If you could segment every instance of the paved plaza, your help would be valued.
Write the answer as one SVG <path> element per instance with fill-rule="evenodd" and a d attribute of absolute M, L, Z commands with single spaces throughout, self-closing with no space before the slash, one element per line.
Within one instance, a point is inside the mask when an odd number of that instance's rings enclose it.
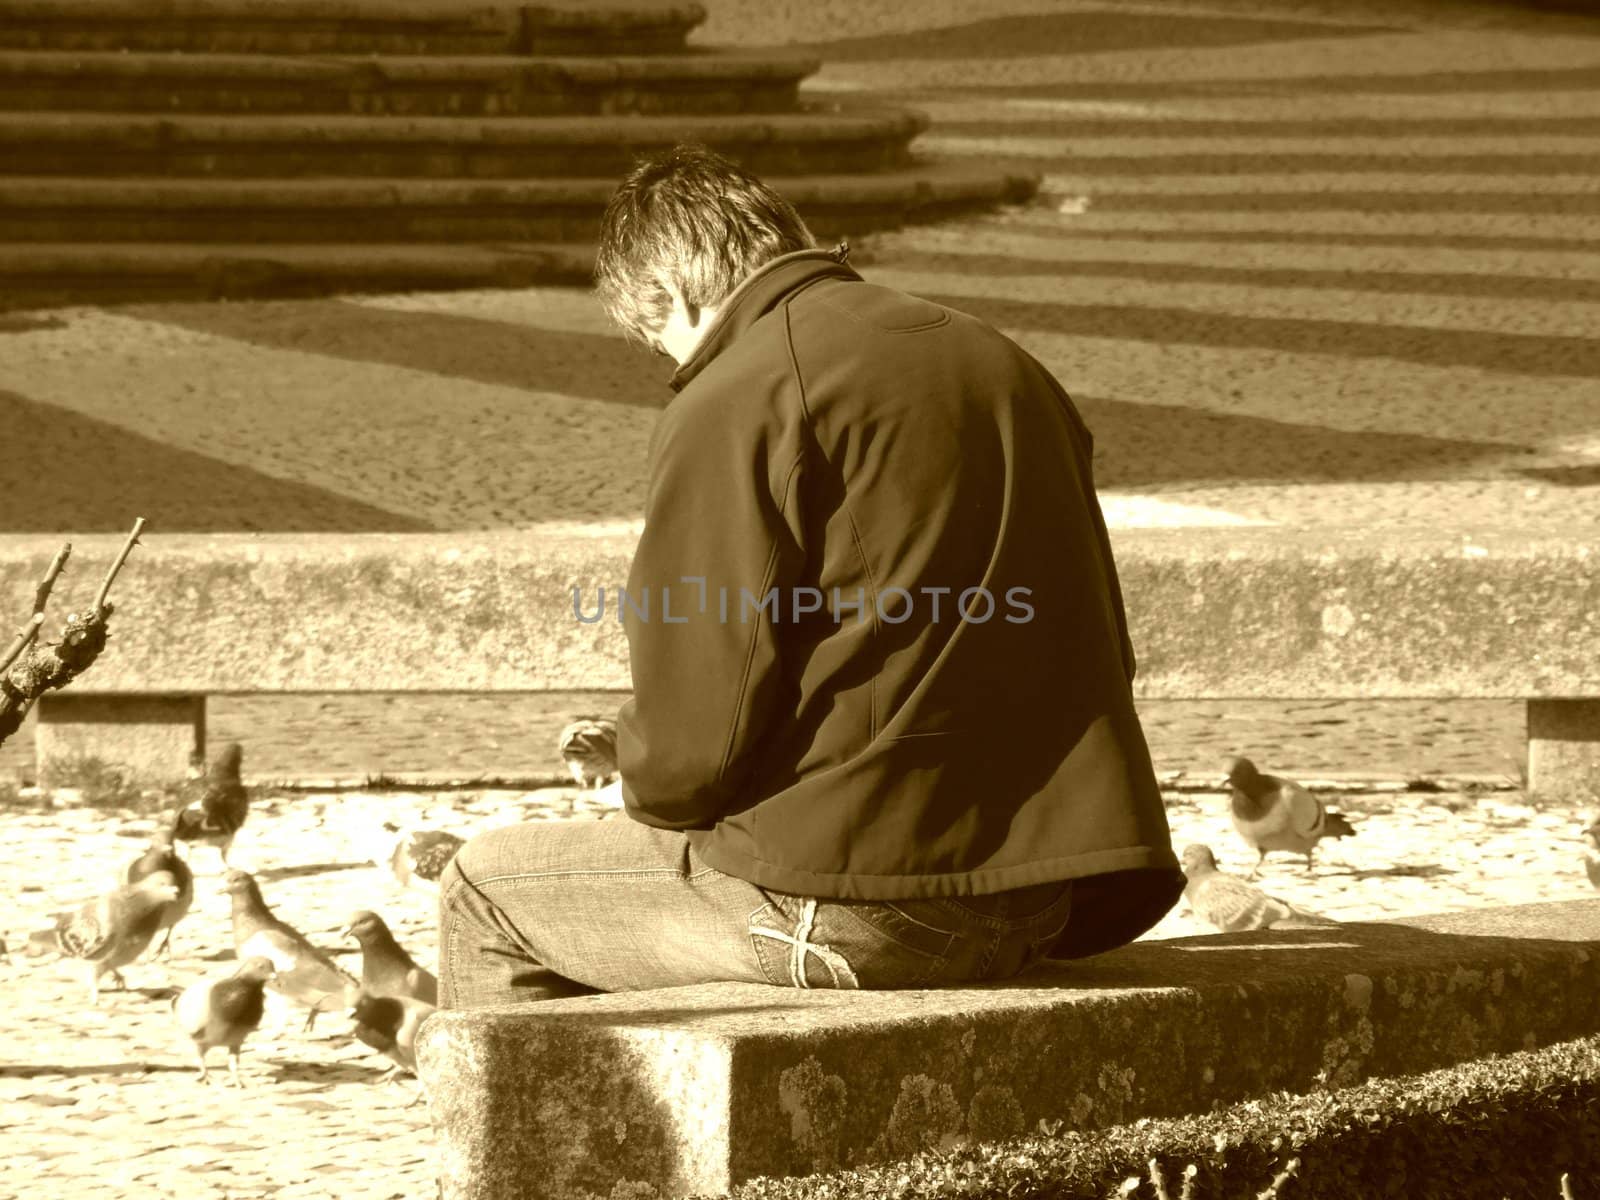
<path fill-rule="evenodd" d="M 760 36 L 757 0 L 711 1 L 705 41 L 808 41 L 827 64 L 804 93 L 820 103 L 884 97 L 929 111 L 928 154 L 1001 157 L 1044 173 L 1036 203 L 952 223 L 861 238 L 853 257 L 863 274 L 983 316 L 1015 337 L 1064 381 L 1097 436 L 1097 477 L 1111 528 L 1283 524 L 1448 528 L 1531 527 L 1593 535 L 1600 503 L 1600 23 L 1508 4 L 1132 0 L 785 6 Z M 662 361 L 624 343 L 582 291 L 535 290 L 0 314 L 0 438 L 10 462 L 36 465 L 24 485 L 0 489 L 0 530 L 121 533 L 141 514 L 155 533 L 185 531 L 462 532 L 560 522 L 632 522 L 642 506 L 646 441 L 667 392 Z M 294 1018 L 245 1045 L 246 1092 L 197 1084 L 166 1009 L 171 989 L 214 969 L 231 943 L 216 854 L 196 850 L 197 899 L 168 963 L 140 964 L 91 1011 L 76 972 L 20 952 L 27 932 L 97 889 L 143 846 L 154 818 L 129 812 L 36 806 L 0 816 L 1 930 L 11 954 L 0 966 L 0 1132 L 9 1149 L 0 1197 L 431 1197 L 426 1107 L 332 1016 L 306 1038 Z M 1343 800 L 1359 835 L 1326 846 L 1310 875 L 1289 858 L 1270 864 L 1263 884 L 1298 905 L 1352 920 L 1593 894 L 1580 869 L 1577 809 L 1528 806 L 1516 791 L 1363 791 Z M 419 960 L 434 957 L 431 897 L 399 889 L 359 857 L 348 794 L 296 791 L 261 800 L 237 845 L 276 911 L 330 950 L 351 911 L 378 908 Z M 460 738 L 347 708 L 327 746 L 328 709 L 221 709 L 211 737 L 245 740 L 247 777 L 329 776 L 407 768 L 422 741 L 476 770 L 549 768 L 551 739 L 477 703 Z M 1382 715 L 1286 705 L 1262 765 L 1358 776 L 1423 770 L 1515 780 L 1515 707 L 1489 704 L 1462 725 L 1430 709 L 1386 730 Z M 1188 772 L 1170 794 L 1175 842 L 1209 841 L 1225 869 L 1249 868 L 1218 793 L 1188 789 L 1260 742 L 1250 722 L 1221 709 L 1166 722 L 1151 739 L 1163 769 Z M 566 817 L 567 792 L 473 792 L 365 796 L 366 807 L 464 833 L 502 821 Z M 0 751 L 0 780 L 27 756 L 21 738 Z M 1177 912 L 1153 936 L 1197 931 Z M 1314 749 L 1333 725 L 1343 732 L 1336 752 Z"/>
<path fill-rule="evenodd" d="M 95 892 L 114 870 L 137 855 L 156 822 L 133 814 L 81 808 L 10 815 L 0 825 L 0 871 L 14 884 L 2 932 L 12 952 L 0 969 L 0 1046 L 0 1127 L 10 1165 L 0 1195 L 231 1200 L 271 1196 L 286 1200 L 420 1200 L 434 1194 L 426 1104 L 414 1104 L 417 1082 L 379 1083 L 389 1062 L 350 1036 L 348 1021 L 334 1013 L 319 1019 L 312 1036 L 300 1033 L 301 1014 L 275 1015 L 243 1049 L 244 1091 L 228 1086 L 220 1069 L 202 1086 L 168 1008 L 173 989 L 221 968 L 232 947 L 220 863 L 209 848 L 195 851 L 196 906 L 176 930 L 171 962 L 138 962 L 125 971 L 131 991 L 109 990 L 92 1010 L 77 965 L 20 953 L 27 931 L 48 926 L 51 913 Z M 1594 894 L 1582 870 L 1578 812 L 1564 806 L 1530 807 L 1513 794 L 1365 792 L 1341 799 L 1358 835 L 1323 845 L 1311 873 L 1291 856 L 1272 856 L 1260 877 L 1263 888 L 1300 906 L 1341 920 L 1363 920 L 1527 901 L 1580 899 Z M 568 819 L 574 793 L 555 789 L 535 793 L 395 794 L 285 794 L 257 803 L 229 858 L 254 870 L 272 909 L 357 973 L 360 956 L 337 934 L 355 910 L 378 910 L 417 960 L 434 963 L 437 937 L 431 896 L 362 862 L 364 818 L 472 832 L 520 819 Z M 1230 829 L 1225 795 L 1174 791 L 1168 795 L 1175 845 L 1201 840 L 1213 846 L 1223 868 L 1243 875 L 1255 857 Z M 1149 936 L 1180 936 L 1208 931 L 1179 906 Z M 577 806 L 575 819 L 593 819 L 596 809 Z"/>

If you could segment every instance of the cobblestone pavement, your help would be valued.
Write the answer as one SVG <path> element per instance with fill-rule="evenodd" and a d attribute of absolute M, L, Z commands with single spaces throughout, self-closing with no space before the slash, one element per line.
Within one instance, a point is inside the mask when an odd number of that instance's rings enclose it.
<path fill-rule="evenodd" d="M 262 1033 L 245 1044 L 242 1093 L 224 1085 L 225 1071 L 203 1086 L 167 1009 L 172 992 L 231 956 L 228 905 L 215 852 L 195 851 L 197 904 L 176 932 L 171 962 L 136 962 L 125 973 L 132 991 L 109 990 L 92 1010 L 75 964 L 22 954 L 27 931 L 48 926 L 52 914 L 91 894 L 141 849 L 156 820 L 126 812 L 73 807 L 0 816 L 0 873 L 15 882 L 3 932 L 12 953 L 0 967 L 0 1134 L 9 1148 L 0 1196 L 206 1199 L 340 1197 L 344 1200 L 432 1197 L 432 1148 L 425 1103 L 410 1106 L 416 1082 L 377 1083 L 389 1062 L 352 1039 L 338 1014 L 322 1017 L 313 1035 L 302 1035 L 298 1015 L 270 1012 Z M 1528 807 L 1517 793 L 1416 793 L 1364 790 L 1340 800 L 1359 830 L 1356 837 L 1324 844 L 1313 872 L 1291 857 L 1270 858 L 1261 885 L 1297 904 L 1348 921 L 1499 904 L 1593 896 L 1580 865 L 1579 813 L 1565 807 Z M 420 962 L 436 961 L 436 923 L 429 893 L 403 889 L 362 859 L 360 828 L 374 817 L 471 832 L 510 821 L 592 816 L 567 789 L 532 793 L 280 794 L 257 802 L 230 858 L 255 870 L 273 910 L 358 971 L 360 958 L 336 934 L 352 911 L 379 910 Z M 1254 857 L 1230 830 L 1224 795 L 1174 791 L 1168 795 L 1175 846 L 1202 840 L 1214 846 L 1223 868 L 1243 873 Z M 1159 937 L 1205 932 L 1180 906 L 1150 934 Z"/>

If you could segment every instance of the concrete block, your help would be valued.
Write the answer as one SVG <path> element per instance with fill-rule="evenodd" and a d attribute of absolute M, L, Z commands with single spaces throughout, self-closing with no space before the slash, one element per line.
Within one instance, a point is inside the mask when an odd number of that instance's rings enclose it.
<path fill-rule="evenodd" d="M 102 692 L 447 691 L 628 690 L 626 637 L 615 617 L 617 591 L 627 579 L 637 528 L 619 524 L 471 533 L 331 535 L 145 535 L 117 586 L 113 643 L 94 667 L 93 686 Z M 1134 688 L 1139 698 L 1600 698 L 1600 583 L 1595 546 L 1580 538 L 1509 528 L 1463 538 L 1429 530 L 1314 528 L 1118 529 L 1113 536 L 1139 669 Z M 0 547 L 0 611 L 28 612 L 35 585 L 60 543 L 56 537 L 21 534 Z M 74 538 L 73 578 L 96 579 L 121 545 L 121 534 Z M 584 623 L 573 608 L 592 616 L 602 586 L 609 602 L 603 621 Z"/>
<path fill-rule="evenodd" d="M 1084 1131 L 1153 1116 L 1201 1112 L 1280 1089 L 1302 1092 L 1343 1087 L 1374 1076 L 1416 1073 L 1495 1053 L 1543 1045 L 1600 1031 L 1600 904 L 1600 898 L 1381 923 L 1145 942 L 1078 963 L 1052 964 L 1011 983 L 979 988 L 890 992 L 797 991 L 742 984 L 719 984 L 436 1014 L 421 1031 L 417 1054 L 440 1146 L 445 1198 L 576 1200 L 622 1194 L 718 1194 L 753 1176 L 791 1176 L 907 1156 L 920 1149 L 1016 1135 L 1047 1119 Z"/>
<path fill-rule="evenodd" d="M 1527 707 L 1528 788 L 1532 792 L 1553 796 L 1600 799 L 1600 699 L 1582 700 L 1532 700 Z"/>
<path fill-rule="evenodd" d="M 68 783 L 73 764 L 91 756 L 126 772 L 130 778 L 154 784 L 184 780 L 193 756 L 203 755 L 205 744 L 205 698 L 197 695 L 108 695 L 69 691 L 47 693 L 36 702 L 37 722 L 35 737 L 36 779 L 41 787 L 50 788 Z"/>

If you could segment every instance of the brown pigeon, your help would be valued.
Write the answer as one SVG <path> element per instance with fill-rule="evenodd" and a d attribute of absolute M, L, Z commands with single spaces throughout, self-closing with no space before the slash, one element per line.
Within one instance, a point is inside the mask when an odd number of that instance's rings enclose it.
<path fill-rule="evenodd" d="M 1342 814 L 1328 809 L 1306 789 L 1291 781 L 1259 772 L 1248 758 L 1235 758 L 1228 775 L 1232 821 L 1236 830 L 1259 856 L 1248 878 L 1255 878 L 1267 853 L 1277 851 L 1305 854 L 1308 871 L 1313 866 L 1313 852 L 1321 838 L 1353 836 L 1356 831 Z"/>
<path fill-rule="evenodd" d="M 264 987 L 276 974 L 272 961 L 265 956 L 253 956 L 238 963 L 234 971 L 193 982 L 173 999 L 172 1009 L 184 1033 L 194 1042 L 199 1069 L 199 1082 L 206 1082 L 209 1077 L 206 1056 L 208 1050 L 217 1046 L 227 1047 L 229 1074 L 236 1087 L 244 1086 L 238 1071 L 240 1048 L 246 1037 L 260 1026 L 264 1013 Z"/>
<path fill-rule="evenodd" d="M 178 897 L 164 906 L 158 928 L 165 935 L 155 954 L 170 954 L 170 939 L 176 924 L 186 916 L 192 906 L 194 895 L 193 873 L 188 864 L 176 850 L 174 844 L 177 829 L 183 818 L 184 809 L 180 807 L 170 825 L 158 832 L 153 838 L 148 849 L 125 868 L 122 877 L 123 884 L 135 884 L 157 872 L 164 871 L 172 875 L 178 889 Z"/>
<path fill-rule="evenodd" d="M 388 926 L 377 913 L 362 911 L 355 914 L 342 932 L 344 936 L 354 937 L 363 947 L 362 986 L 371 995 L 403 996 L 437 1005 L 437 980 L 431 973 L 417 964 L 397 941 Z"/>
<path fill-rule="evenodd" d="M 1190 907 L 1199 918 L 1222 932 L 1236 932 L 1294 925 L 1329 925 L 1335 922 L 1269 895 L 1252 885 L 1218 870 L 1212 851 L 1202 843 L 1186 846 L 1182 854 L 1182 866 L 1187 879 L 1184 895 Z"/>
<path fill-rule="evenodd" d="M 1600 889 L 1600 816 L 1581 832 L 1588 844 L 1585 855 L 1585 868 L 1589 880 L 1595 888 Z"/>
<path fill-rule="evenodd" d="M 248 814 L 248 793 L 240 778 L 242 747 L 236 741 L 225 744 L 217 759 L 210 764 L 200 785 L 200 798 L 186 807 L 174 831 L 177 839 L 216 847 L 225 866 L 230 846 Z"/>
<path fill-rule="evenodd" d="M 56 940 L 64 956 L 85 962 L 91 1005 L 98 1005 L 100 975 L 109 973 L 124 990 L 127 985 L 118 968 L 131 963 L 147 949 L 159 928 L 166 906 L 177 899 L 180 890 L 172 874 L 160 870 L 131 885 L 123 885 L 58 918 L 55 928 Z"/>
<path fill-rule="evenodd" d="M 354 998 L 349 1012 L 356 1023 L 354 1031 L 359 1040 L 388 1057 L 395 1066 L 383 1077 L 390 1080 L 403 1071 L 416 1074 L 415 1040 L 421 1023 L 435 1011 L 435 1006 L 409 997 L 375 996 L 363 990 Z"/>
<path fill-rule="evenodd" d="M 590 716 L 577 718 L 561 731 L 558 741 L 558 749 L 574 780 L 582 788 L 599 788 L 616 776 L 618 770 L 617 757 L 617 725 L 615 720 Z"/>
<path fill-rule="evenodd" d="M 268 987 L 309 1010 L 304 1031 L 311 1032 L 317 1014 L 347 1008 L 360 984 L 292 927 L 275 916 L 267 906 L 255 878 L 247 872 L 231 869 L 226 876 L 226 889 L 231 896 L 233 940 L 240 961 L 258 955 L 270 959 L 277 971 Z"/>

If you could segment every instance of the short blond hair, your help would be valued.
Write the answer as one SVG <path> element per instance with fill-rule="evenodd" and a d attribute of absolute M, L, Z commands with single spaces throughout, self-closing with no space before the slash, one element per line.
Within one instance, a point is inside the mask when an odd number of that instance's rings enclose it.
<path fill-rule="evenodd" d="M 755 269 L 784 254 L 815 247 L 815 239 L 790 203 L 729 159 L 699 144 L 685 143 L 639 161 L 614 192 L 602 217 L 595 271 L 597 293 L 608 315 L 634 339 L 646 341 L 665 324 L 672 303 L 662 280 L 672 282 L 689 305 L 716 305 Z"/>

